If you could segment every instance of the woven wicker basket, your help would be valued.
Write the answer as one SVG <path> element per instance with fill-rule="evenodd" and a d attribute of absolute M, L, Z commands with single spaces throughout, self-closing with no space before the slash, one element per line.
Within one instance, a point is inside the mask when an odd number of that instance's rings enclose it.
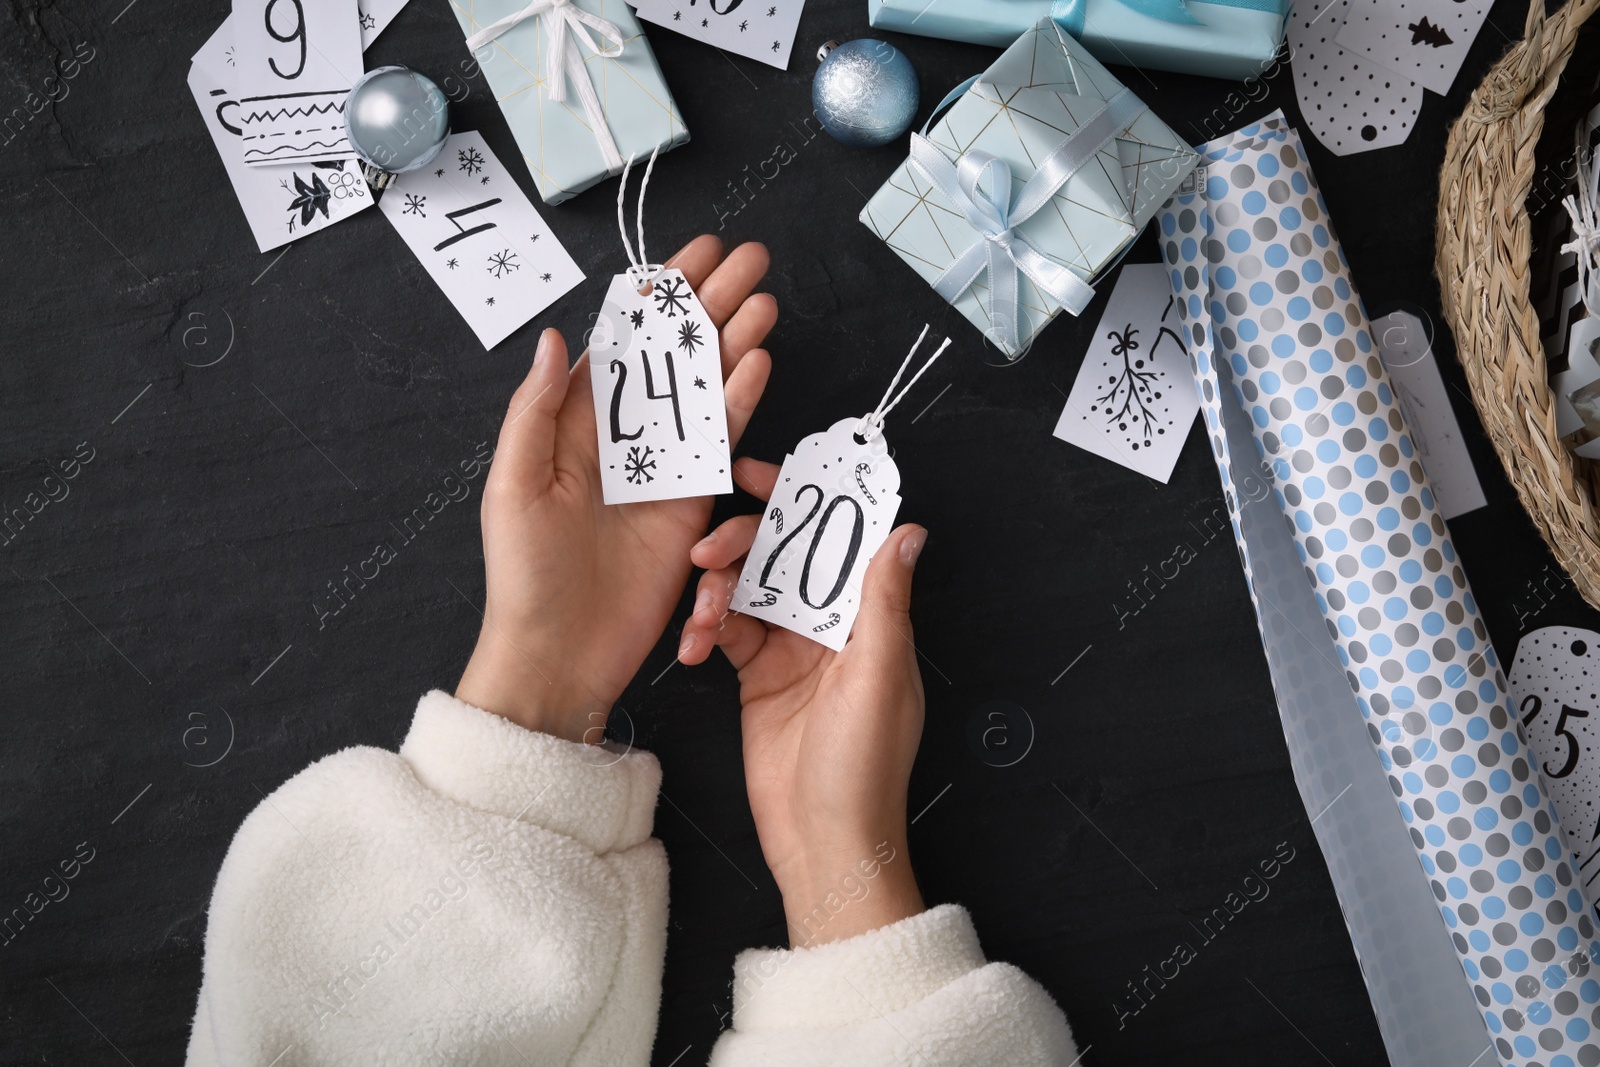
<path fill-rule="evenodd" d="M 1476 407 L 1515 491 L 1557 559 L 1590 605 L 1600 605 L 1600 464 L 1573 457 L 1556 437 L 1555 399 L 1549 383 L 1538 318 L 1530 297 L 1530 221 L 1526 205 L 1536 170 L 1535 151 L 1544 123 L 1544 110 L 1571 55 L 1580 27 L 1600 6 L 1600 0 L 1572 0 L 1547 17 L 1543 0 L 1531 0 L 1524 35 L 1489 72 L 1451 131 L 1442 170 L 1438 208 L 1436 263 L 1444 314 L 1453 333 Z"/>

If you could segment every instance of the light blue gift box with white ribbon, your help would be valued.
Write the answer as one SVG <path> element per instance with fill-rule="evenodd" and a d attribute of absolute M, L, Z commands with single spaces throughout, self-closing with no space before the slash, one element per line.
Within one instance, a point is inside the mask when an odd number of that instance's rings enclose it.
<path fill-rule="evenodd" d="M 1018 358 L 1054 316 L 1064 310 L 1077 315 L 1094 296 L 1092 281 L 1116 260 L 1198 162 L 1194 151 L 1055 22 L 1045 17 L 1018 38 L 985 73 L 957 90 L 960 98 L 932 128 L 912 135 L 910 156 L 869 200 L 859 218 L 1008 358 Z"/>
<path fill-rule="evenodd" d="M 641 160 L 687 141 L 689 134 L 634 11 L 622 0 L 450 0 L 452 9 L 510 127 L 544 202 L 557 204 L 620 171 L 630 155 Z"/>
<path fill-rule="evenodd" d="M 1284 39 L 1288 0 L 959 0 L 868 0 L 870 24 L 876 28 L 1005 48 L 1042 17 L 1052 17 L 1104 63 L 1235 79 L 1259 76 L 1270 67 Z"/>

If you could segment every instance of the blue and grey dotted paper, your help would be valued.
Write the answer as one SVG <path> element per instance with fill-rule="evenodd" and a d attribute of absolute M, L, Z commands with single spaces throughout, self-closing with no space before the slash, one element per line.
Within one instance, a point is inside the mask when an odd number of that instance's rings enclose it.
<path fill-rule="evenodd" d="M 1317 759 L 1302 734 L 1323 729 L 1350 738 L 1349 723 L 1359 719 L 1381 774 L 1363 779 L 1366 802 L 1379 781 L 1385 783 L 1403 822 L 1373 832 L 1408 837 L 1441 924 L 1437 939 L 1453 947 L 1469 993 L 1501 1063 L 1545 1067 L 1600 1065 L 1600 945 L 1562 842 L 1553 807 L 1510 713 L 1504 678 L 1389 382 L 1297 133 L 1278 114 L 1205 146 L 1194 182 L 1158 213 L 1162 253 L 1182 310 L 1200 396 L 1304 796 L 1333 798 L 1311 815 L 1345 903 L 1344 843 L 1316 821 L 1340 822 L 1335 780 L 1307 781 L 1302 772 Z M 1280 672 L 1272 650 L 1296 617 L 1314 621 L 1298 638 L 1343 673 L 1354 701 L 1325 697 L 1318 707 L 1289 709 L 1299 678 Z M 1247 536 L 1250 505 L 1276 507 L 1298 557 L 1299 577 L 1262 583 Z M 1377 1001 L 1385 982 L 1362 960 L 1392 1059 L 1418 1062 L 1400 1047 L 1433 1037 Z M 1346 908 L 1358 953 L 1380 946 L 1367 929 L 1378 921 Z M 1235 456 L 1246 425 L 1255 456 Z"/>

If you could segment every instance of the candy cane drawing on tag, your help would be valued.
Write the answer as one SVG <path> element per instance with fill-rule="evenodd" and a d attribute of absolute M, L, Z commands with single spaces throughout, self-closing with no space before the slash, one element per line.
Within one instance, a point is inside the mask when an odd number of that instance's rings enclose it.
<path fill-rule="evenodd" d="M 877 500 L 868 487 L 864 478 L 864 473 L 871 473 L 871 466 L 865 462 L 859 462 L 855 468 L 855 480 L 862 493 L 871 504 L 876 504 Z"/>

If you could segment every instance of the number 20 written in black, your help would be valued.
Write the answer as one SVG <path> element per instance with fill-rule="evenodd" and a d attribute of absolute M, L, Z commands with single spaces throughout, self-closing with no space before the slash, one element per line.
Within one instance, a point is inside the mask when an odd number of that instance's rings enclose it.
<path fill-rule="evenodd" d="M 864 531 L 864 512 L 859 502 L 849 495 L 837 495 L 823 508 L 825 493 L 817 484 L 805 484 L 797 491 L 794 498 L 797 504 L 808 491 L 815 492 L 815 499 L 806 515 L 774 548 L 764 564 L 758 586 L 774 593 L 782 593 L 783 589 L 768 583 L 773 569 L 790 544 L 822 511 L 821 517 L 812 533 L 799 581 L 798 592 L 802 602 L 814 609 L 825 609 L 839 597 L 854 566 L 862 543 Z M 842 505 L 848 505 L 853 512 L 849 544 L 832 587 L 820 603 L 813 602 L 809 593 L 810 575 L 816 553 L 835 510 Z"/>

